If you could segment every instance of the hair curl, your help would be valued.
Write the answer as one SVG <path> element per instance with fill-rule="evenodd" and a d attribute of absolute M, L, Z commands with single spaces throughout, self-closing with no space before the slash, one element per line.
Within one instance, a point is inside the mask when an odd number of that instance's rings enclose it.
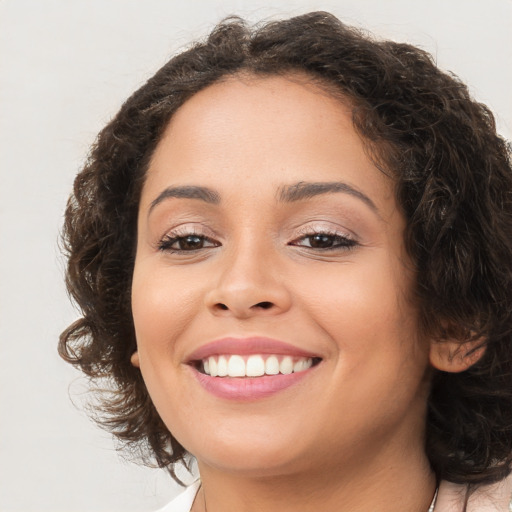
<path fill-rule="evenodd" d="M 173 58 L 125 102 L 117 115 L 99 134 L 82 171 L 78 175 L 66 210 L 63 241 L 69 259 L 66 278 L 68 290 L 84 315 L 62 333 L 58 350 L 64 359 L 77 366 L 94 381 L 107 382 L 108 391 L 101 399 L 102 424 L 128 445 L 141 446 L 149 459 L 173 474 L 176 462 L 185 462 L 187 453 L 168 431 L 153 406 L 139 371 L 129 363 L 136 346 L 130 303 L 131 281 L 134 264 L 138 203 L 149 160 L 172 115 L 192 95 L 221 79 L 242 72 L 257 75 L 280 75 L 301 72 L 346 98 L 352 108 L 355 129 L 361 134 L 374 161 L 395 178 L 397 199 L 406 217 L 405 243 L 417 269 L 417 295 L 424 331 L 437 338 L 482 339 L 487 349 L 479 362 L 461 374 L 434 372 L 428 406 L 426 453 L 438 478 L 460 483 L 488 483 L 508 475 L 512 460 L 512 175 L 510 147 L 496 134 L 493 116 L 485 106 L 472 100 L 466 87 L 455 77 L 438 70 L 429 54 L 411 45 L 378 40 L 359 30 L 347 26 L 328 13 L 317 12 L 250 28 L 239 18 L 229 18 L 217 26 L 208 38 Z"/>

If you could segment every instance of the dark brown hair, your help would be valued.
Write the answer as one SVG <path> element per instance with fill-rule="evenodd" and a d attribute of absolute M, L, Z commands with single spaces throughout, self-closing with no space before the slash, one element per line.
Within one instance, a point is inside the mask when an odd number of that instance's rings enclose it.
<path fill-rule="evenodd" d="M 372 159 L 396 181 L 397 199 L 407 220 L 405 241 L 417 271 L 417 296 L 425 332 L 438 338 L 481 339 L 487 348 L 479 362 L 460 375 L 435 371 L 428 404 L 426 452 L 438 478 L 461 483 L 483 483 L 498 480 L 510 472 L 512 443 L 512 173 L 509 147 L 496 133 L 492 113 L 469 96 L 467 89 L 457 78 L 439 70 L 426 52 L 407 44 L 377 40 L 363 32 L 347 26 L 328 13 L 317 12 L 249 29 L 239 18 L 229 18 L 216 27 L 208 38 L 173 58 L 127 100 L 113 120 L 102 130 L 81 173 L 77 176 L 66 212 L 63 239 L 68 258 L 67 285 L 83 316 L 62 333 L 59 346 L 61 357 L 82 369 L 95 382 L 101 382 L 104 389 L 99 406 L 101 423 L 128 445 L 141 447 L 148 459 L 174 473 L 174 466 L 188 455 L 159 418 L 139 372 L 129 363 L 136 346 L 130 303 L 131 281 L 134 263 L 138 203 L 149 160 L 171 116 L 192 95 L 219 80 L 241 72 L 257 75 L 288 75 L 299 72 L 347 98 L 352 109 L 354 125 L 363 138 Z"/>

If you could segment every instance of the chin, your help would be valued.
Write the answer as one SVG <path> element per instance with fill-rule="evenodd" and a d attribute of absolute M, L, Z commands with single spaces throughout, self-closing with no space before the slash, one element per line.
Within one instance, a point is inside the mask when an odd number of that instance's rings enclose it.
<path fill-rule="evenodd" d="M 256 452 L 254 449 L 246 448 L 243 451 L 230 449 L 222 453 L 216 451 L 196 456 L 200 471 L 201 467 L 208 466 L 224 473 L 233 473 L 241 477 L 260 478 L 282 476 L 289 474 L 296 473 L 299 468 L 297 460 L 290 457 L 289 454 L 280 452 L 273 452 L 269 450 Z"/>
<path fill-rule="evenodd" d="M 185 441 L 184 445 L 197 460 L 200 468 L 202 464 L 223 472 L 235 472 L 241 476 L 260 477 L 282 475 L 296 471 L 300 466 L 302 461 L 311 461 L 313 453 L 304 454 L 304 450 L 297 441 L 297 435 L 283 432 L 283 436 L 270 435 L 261 429 L 258 433 L 250 432 L 246 429 L 238 432 L 212 438 L 203 436 L 201 445 L 193 442 L 189 447 Z"/>

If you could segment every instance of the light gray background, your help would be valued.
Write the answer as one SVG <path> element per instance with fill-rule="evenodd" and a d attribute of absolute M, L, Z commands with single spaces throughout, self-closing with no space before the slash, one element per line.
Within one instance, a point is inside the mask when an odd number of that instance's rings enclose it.
<path fill-rule="evenodd" d="M 488 104 L 497 114 L 499 131 L 510 140 L 512 125 L 512 0 L 381 0 L 291 1 L 179 0 L 0 0 L 0 429 L 0 510 L 4 512 L 151 511 L 162 505 L 179 490 L 163 472 L 139 468 L 119 459 L 109 436 L 99 430 L 70 402 L 69 391 L 77 402 L 83 385 L 77 374 L 57 357 L 56 344 L 59 332 L 76 317 L 62 285 L 63 262 L 56 247 L 65 201 L 74 178 L 96 133 L 117 110 L 123 100 L 149 77 L 175 50 L 209 30 L 217 20 L 233 12 L 253 20 L 290 15 L 318 9 L 329 10 L 350 23 L 370 28 L 380 35 L 417 44 L 434 53 L 441 67 L 452 70 L 469 83 L 475 98 Z"/>

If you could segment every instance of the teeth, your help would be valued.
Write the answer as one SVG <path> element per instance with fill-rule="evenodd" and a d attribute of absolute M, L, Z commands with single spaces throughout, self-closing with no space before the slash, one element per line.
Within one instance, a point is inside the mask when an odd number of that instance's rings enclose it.
<path fill-rule="evenodd" d="M 266 361 L 265 362 L 265 373 L 268 375 L 275 375 L 279 373 L 279 361 L 277 357 L 272 355 L 273 356 L 268 357 Z"/>
<path fill-rule="evenodd" d="M 293 366 L 293 372 L 299 372 L 303 370 L 304 368 L 304 364 L 303 360 L 298 360 Z"/>
<path fill-rule="evenodd" d="M 218 374 L 217 366 L 217 362 L 215 358 L 210 356 L 209 361 L 210 374 L 212 377 L 216 377 Z"/>
<path fill-rule="evenodd" d="M 222 355 L 218 356 L 212 356 L 202 361 L 204 373 L 213 377 L 259 377 L 265 375 L 289 374 L 306 370 L 312 366 L 313 362 L 313 358 L 294 358 L 290 356 L 264 355 L 251 355 L 245 358 L 239 355 Z"/>
<path fill-rule="evenodd" d="M 233 355 L 229 358 L 228 365 L 228 373 L 227 371 L 229 377 L 244 377 L 246 374 L 246 366 L 244 361 L 242 357 L 237 355 Z"/>
<path fill-rule="evenodd" d="M 287 356 L 282 359 L 282 360 L 280 364 L 280 373 L 285 374 L 291 374 L 293 371 L 294 366 L 292 358 L 288 356 Z"/>
<path fill-rule="evenodd" d="M 218 359 L 217 370 L 217 375 L 220 377 L 227 376 L 228 374 L 228 362 L 226 357 L 221 355 Z"/>
<path fill-rule="evenodd" d="M 251 355 L 248 359 L 246 364 L 245 375 L 249 377 L 256 377 L 261 376 L 265 374 L 265 362 L 261 356 L 255 355 Z"/>
<path fill-rule="evenodd" d="M 311 367 L 313 363 L 312 358 L 307 358 L 309 359 L 303 359 L 298 361 L 294 364 L 293 371 L 294 373 L 297 372 L 303 371 Z"/>

